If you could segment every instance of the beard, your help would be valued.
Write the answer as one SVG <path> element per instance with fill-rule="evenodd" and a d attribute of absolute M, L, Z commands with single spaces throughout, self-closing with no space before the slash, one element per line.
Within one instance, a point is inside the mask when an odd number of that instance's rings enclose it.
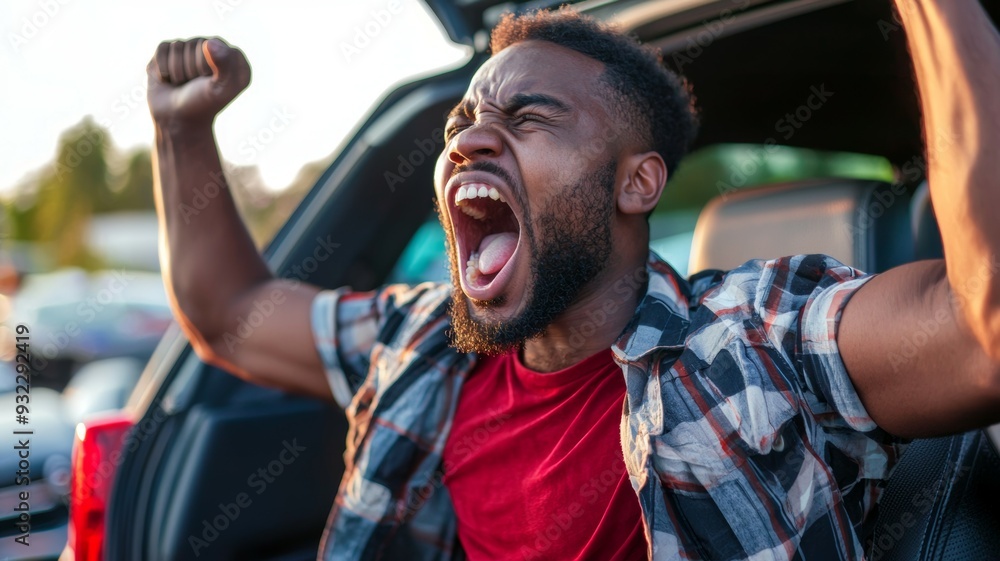
<path fill-rule="evenodd" d="M 447 249 L 453 288 L 450 310 L 451 326 L 449 333 L 452 346 L 461 352 L 496 356 L 521 347 L 525 341 L 543 334 L 548 325 L 576 301 L 584 287 L 607 268 L 612 253 L 611 226 L 614 211 L 613 196 L 616 163 L 612 159 L 590 175 L 565 190 L 561 196 L 552 199 L 534 220 L 525 208 L 522 227 L 530 249 L 531 263 L 524 308 L 516 316 L 505 320 L 491 320 L 474 317 L 471 307 L 487 310 L 504 302 L 504 297 L 485 302 L 470 300 L 461 289 L 459 268 L 453 231 L 445 226 Z"/>

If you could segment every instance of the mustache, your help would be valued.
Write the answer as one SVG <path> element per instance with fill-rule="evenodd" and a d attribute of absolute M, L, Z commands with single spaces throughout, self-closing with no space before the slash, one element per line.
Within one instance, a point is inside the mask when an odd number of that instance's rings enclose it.
<path fill-rule="evenodd" d="M 479 171 L 492 174 L 500 178 L 509 186 L 517 192 L 519 191 L 518 186 L 513 177 L 512 174 L 508 173 L 505 169 L 494 163 L 489 161 L 476 161 L 457 165 L 453 168 L 451 176 L 454 176 L 460 173 L 468 171 Z"/>

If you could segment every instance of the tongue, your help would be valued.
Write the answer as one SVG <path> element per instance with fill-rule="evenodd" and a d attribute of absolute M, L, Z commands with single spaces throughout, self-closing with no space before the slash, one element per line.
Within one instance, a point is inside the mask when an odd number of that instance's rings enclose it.
<path fill-rule="evenodd" d="M 503 232 L 505 233 L 492 234 L 487 236 L 482 240 L 479 250 L 480 255 L 478 268 L 481 273 L 486 274 L 494 274 L 501 270 L 505 264 L 509 261 L 516 248 L 518 240 L 517 234 L 512 232 Z"/>

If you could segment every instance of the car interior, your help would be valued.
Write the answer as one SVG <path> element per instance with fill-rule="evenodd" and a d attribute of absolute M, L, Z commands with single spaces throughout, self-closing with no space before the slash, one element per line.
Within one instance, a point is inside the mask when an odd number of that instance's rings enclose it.
<path fill-rule="evenodd" d="M 688 78 L 703 122 L 690 162 L 723 145 L 794 148 L 801 157 L 782 173 L 736 177 L 731 163 L 719 164 L 709 176 L 694 164 L 678 171 L 651 222 L 655 239 L 679 233 L 664 225 L 681 210 L 699 218 L 681 222 L 690 242 L 687 271 L 731 268 L 749 259 L 801 253 L 826 253 L 863 271 L 878 272 L 909 261 L 942 257 L 941 244 L 927 191 L 919 110 L 903 33 L 886 2 L 830 0 L 676 2 L 651 1 L 583 2 L 579 6 L 599 18 L 614 20 L 663 52 L 665 63 Z M 127 406 L 140 417 L 140 436 L 119 467 L 109 510 L 106 556 L 109 560 L 153 559 L 177 561 L 203 558 L 277 561 L 313 559 L 342 474 L 346 420 L 334 406 L 252 385 L 199 362 L 177 331 L 165 338 Z M 267 249 L 269 264 L 284 276 L 313 253 L 317 237 L 341 243 L 335 255 L 304 281 L 327 287 L 348 286 L 365 291 L 399 275 L 401 256 L 438 251 L 440 240 L 423 236 L 433 209 L 432 158 L 413 165 L 401 182 L 387 182 L 387 172 L 398 173 L 401 160 L 443 125 L 444 115 L 460 99 L 473 72 L 487 54 L 480 49 L 465 66 L 404 85 L 381 100 Z M 863 529 L 869 560 L 980 560 L 1000 557 L 1000 459 L 995 431 L 981 430 L 955 436 L 913 441 L 889 481 L 877 510 Z M 453 39 L 482 47 L 482 34 L 475 31 L 497 17 L 493 2 L 427 2 Z M 878 156 L 888 173 L 842 173 L 802 163 L 834 152 Z M 242 492 L 253 502 L 219 530 L 210 531 L 214 519 Z M 305 449 L 268 481 L 260 476 L 291 441 Z M 827 100 L 808 105 L 817 88 L 825 88 Z M 996 22 L 1000 2 L 985 2 Z M 796 128 L 787 118 L 799 111 Z"/>

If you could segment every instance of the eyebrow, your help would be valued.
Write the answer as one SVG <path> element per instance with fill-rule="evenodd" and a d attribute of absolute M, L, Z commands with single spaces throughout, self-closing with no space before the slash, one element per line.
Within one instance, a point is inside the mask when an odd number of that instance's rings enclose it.
<path fill-rule="evenodd" d="M 503 113 L 512 114 L 526 107 L 531 107 L 535 106 L 546 107 L 560 111 L 569 111 L 570 108 L 568 104 L 550 95 L 537 93 L 519 93 L 514 95 L 503 105 L 502 109 Z M 471 118 L 475 110 L 475 104 L 470 100 L 464 100 L 454 107 L 448 114 L 448 119 L 460 116 Z"/>
<path fill-rule="evenodd" d="M 505 113 L 512 114 L 526 107 L 533 106 L 547 107 L 553 109 L 561 111 L 569 111 L 569 105 L 566 103 L 554 97 L 545 94 L 529 93 L 519 93 L 511 97 L 503 107 Z"/>

